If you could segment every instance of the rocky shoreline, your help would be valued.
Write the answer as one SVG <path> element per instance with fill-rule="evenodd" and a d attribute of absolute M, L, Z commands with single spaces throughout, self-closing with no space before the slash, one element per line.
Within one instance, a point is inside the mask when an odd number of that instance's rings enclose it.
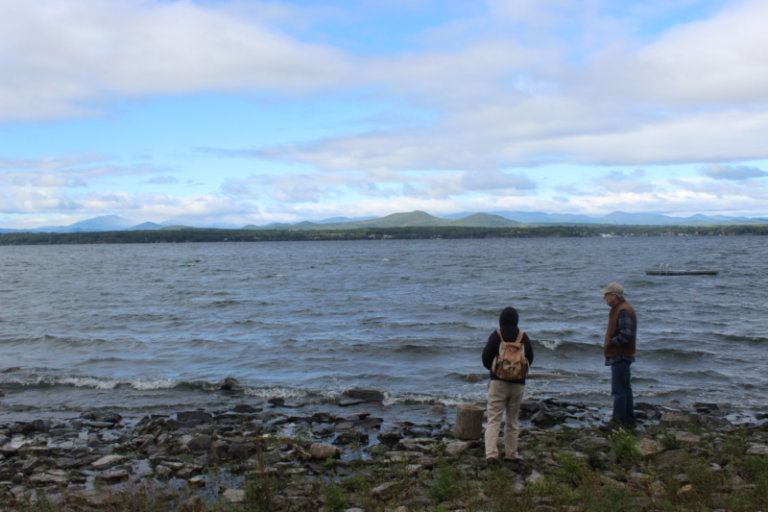
<path fill-rule="evenodd" d="M 641 426 L 633 432 L 622 432 L 631 439 L 629 453 L 618 457 L 617 437 L 600 429 L 600 412 L 595 408 L 555 400 L 525 401 L 522 409 L 521 464 L 486 467 L 481 440 L 454 439 L 455 408 L 435 406 L 386 407 L 382 404 L 383 396 L 375 390 L 349 390 L 336 403 L 322 407 L 288 403 L 281 399 L 256 401 L 244 397 L 241 404 L 225 410 L 187 410 L 128 419 L 109 409 L 92 410 L 70 420 L 18 422 L 0 426 L 0 510 L 129 510 L 119 505 L 140 495 L 163 506 L 140 510 L 238 510 L 247 504 L 250 510 L 390 510 L 400 512 L 420 510 L 478 510 L 493 509 L 493 492 L 468 482 L 491 482 L 494 474 L 504 473 L 508 494 L 530 500 L 568 464 L 601 474 L 602 485 L 641 486 L 647 490 L 634 497 L 651 503 L 655 497 L 697 492 L 695 479 L 676 466 L 675 457 L 706 461 L 708 469 L 730 485 L 723 494 L 756 488 L 734 461 L 727 465 L 709 455 L 713 446 L 721 446 L 731 435 L 744 437 L 740 460 L 768 460 L 768 413 L 739 424 L 716 404 L 697 404 L 691 412 L 638 403 Z M 677 483 L 662 480 L 645 467 L 652 462 L 669 465 Z M 542 499 L 534 503 L 534 510 L 561 510 L 559 504 Z M 464 489 L 459 497 L 450 489 Z"/>

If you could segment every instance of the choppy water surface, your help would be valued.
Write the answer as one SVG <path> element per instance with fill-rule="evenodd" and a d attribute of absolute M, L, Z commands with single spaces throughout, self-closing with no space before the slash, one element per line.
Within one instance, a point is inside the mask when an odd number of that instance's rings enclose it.
<path fill-rule="evenodd" d="M 768 287 L 768 237 L 654 237 L 650 238 L 455 240 L 116 245 L 28 246 L 0 247 L 0 389 L 7 393 L 0 403 L 0 420 L 12 417 L 70 415 L 94 406 L 119 406 L 129 410 L 218 404 L 224 399 L 215 391 L 224 377 L 233 376 L 254 396 L 284 396 L 304 401 L 325 401 L 354 386 L 385 390 L 389 402 L 452 403 L 483 400 L 487 382 L 470 377 L 485 374 L 479 355 L 502 307 L 513 304 L 520 312 L 521 326 L 535 340 L 535 360 L 526 393 L 534 397 L 552 396 L 594 403 L 608 402 L 609 370 L 602 365 L 601 344 L 608 313 L 598 289 L 611 280 L 623 283 L 639 314 L 639 354 L 633 369 L 637 399 L 654 403 L 712 401 L 751 408 L 765 408 Z M 719 270 L 716 276 L 646 276 L 644 270 L 668 264 L 678 268 Z"/>

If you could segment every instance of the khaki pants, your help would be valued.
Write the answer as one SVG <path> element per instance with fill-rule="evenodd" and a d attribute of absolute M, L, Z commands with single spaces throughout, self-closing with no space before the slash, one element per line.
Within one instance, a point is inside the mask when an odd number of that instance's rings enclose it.
<path fill-rule="evenodd" d="M 503 415 L 506 413 L 504 433 L 505 458 L 512 459 L 518 458 L 518 437 L 519 431 L 518 418 L 524 390 L 524 385 L 494 379 L 489 382 L 487 401 L 487 421 L 485 433 L 485 452 L 486 458 L 499 458 L 499 452 L 497 443 Z"/>

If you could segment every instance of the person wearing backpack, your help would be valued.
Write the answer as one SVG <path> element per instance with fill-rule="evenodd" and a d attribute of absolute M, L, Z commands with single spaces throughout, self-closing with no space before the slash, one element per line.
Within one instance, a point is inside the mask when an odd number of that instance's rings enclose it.
<path fill-rule="evenodd" d="M 521 459 L 518 450 L 518 438 L 519 432 L 518 417 L 523 395 L 528 366 L 533 362 L 534 355 L 531 342 L 527 335 L 518 328 L 518 311 L 512 307 L 506 307 L 501 312 L 499 318 L 499 328 L 490 334 L 482 353 L 482 363 L 490 372 L 487 400 L 487 421 L 485 433 L 485 456 L 489 463 L 499 462 L 498 438 L 503 415 L 505 416 L 504 441 L 504 460 L 515 461 Z M 518 354 L 511 354 L 518 360 L 509 365 L 504 366 L 502 359 L 509 357 L 504 353 L 506 349 L 516 350 Z"/>

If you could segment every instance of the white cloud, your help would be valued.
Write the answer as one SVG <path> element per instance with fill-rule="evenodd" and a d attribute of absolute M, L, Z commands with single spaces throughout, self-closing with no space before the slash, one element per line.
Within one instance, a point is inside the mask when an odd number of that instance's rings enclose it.
<path fill-rule="evenodd" d="M 342 52 L 329 46 L 301 42 L 261 23 L 257 18 L 237 16 L 243 11 L 232 11 L 190 2 L 138 2 L 130 0 L 51 0 L 33 4 L 4 0 L 0 4 L 0 62 L 3 66 L 3 80 L 0 84 L 0 120 L 24 120 L 93 115 L 103 108 L 105 100 L 116 95 L 132 96 L 213 91 L 293 92 L 301 93 L 340 85 L 351 70 Z"/>
<path fill-rule="evenodd" d="M 717 180 L 747 180 L 753 178 L 759 178 L 768 176 L 768 172 L 762 170 L 756 167 L 746 166 L 738 166 L 716 165 L 712 164 L 704 168 L 699 172 L 704 175 Z"/>

